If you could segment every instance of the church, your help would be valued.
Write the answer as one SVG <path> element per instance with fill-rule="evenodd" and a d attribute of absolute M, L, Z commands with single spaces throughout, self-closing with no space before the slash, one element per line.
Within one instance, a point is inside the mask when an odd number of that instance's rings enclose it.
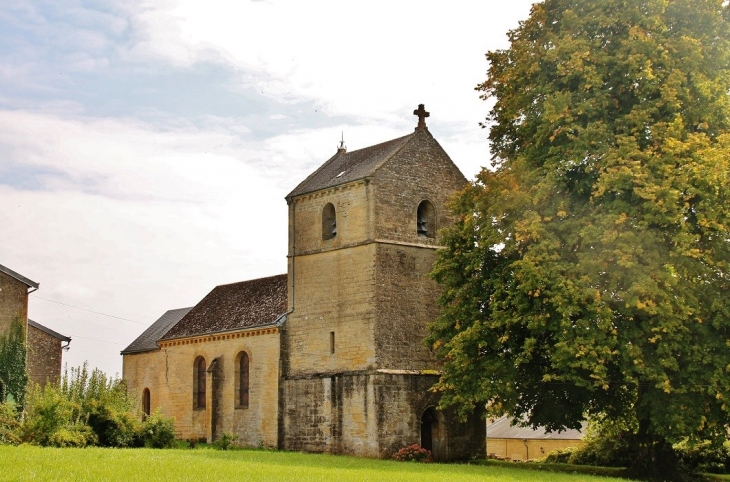
<path fill-rule="evenodd" d="M 416 131 L 402 137 L 351 152 L 342 147 L 287 195 L 289 233 L 287 274 L 217 286 L 194 307 L 169 310 L 123 351 L 123 377 L 145 414 L 159 407 L 164 415 L 174 417 L 178 438 L 215 441 L 224 433 L 232 433 L 241 445 L 386 458 L 402 447 L 417 443 L 431 450 L 437 462 L 485 455 L 485 423 L 477 412 L 461 423 L 450 410 L 437 410 L 439 394 L 429 390 L 439 378 L 439 365 L 423 342 L 427 324 L 437 316 L 440 288 L 428 277 L 438 248 L 437 231 L 453 222 L 446 204 L 468 182 L 427 128 L 425 120 L 430 114 L 419 104 Z"/>

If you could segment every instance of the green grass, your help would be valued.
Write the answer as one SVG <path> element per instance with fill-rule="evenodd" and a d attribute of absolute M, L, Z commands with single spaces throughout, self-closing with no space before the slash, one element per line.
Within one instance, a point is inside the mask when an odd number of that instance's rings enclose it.
<path fill-rule="evenodd" d="M 213 481 L 271 481 L 275 480 L 300 481 L 377 481 L 398 482 L 402 481 L 425 482 L 430 481 L 529 482 L 543 481 L 551 482 L 602 481 L 619 480 L 582 474 L 555 473 L 521 469 L 517 466 L 490 465 L 420 464 L 337 456 L 256 450 L 223 451 L 179 449 L 163 450 L 141 449 L 59 449 L 28 446 L 0 446 L 0 481 L 130 481 L 159 482 L 190 481 L 200 482 Z"/>

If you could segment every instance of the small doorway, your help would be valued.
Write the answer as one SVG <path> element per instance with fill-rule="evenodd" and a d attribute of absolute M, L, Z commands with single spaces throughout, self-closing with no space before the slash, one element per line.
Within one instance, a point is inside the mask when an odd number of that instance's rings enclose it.
<path fill-rule="evenodd" d="M 433 407 L 428 407 L 421 417 L 421 447 L 433 452 L 433 426 L 436 419 Z"/>
<path fill-rule="evenodd" d="M 421 447 L 431 451 L 434 461 L 440 461 L 446 460 L 445 428 L 443 415 L 433 407 L 428 407 L 423 413 L 421 417 Z"/>

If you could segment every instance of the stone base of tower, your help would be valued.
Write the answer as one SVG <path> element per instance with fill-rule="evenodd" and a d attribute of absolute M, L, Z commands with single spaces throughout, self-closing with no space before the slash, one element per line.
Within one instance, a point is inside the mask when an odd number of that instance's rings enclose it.
<path fill-rule="evenodd" d="M 345 454 L 377 458 L 390 458 L 394 452 L 409 445 L 418 444 L 431 449 L 437 461 L 461 460 L 475 456 L 482 457 L 485 452 L 485 424 L 480 413 L 474 413 L 466 423 L 459 423 L 450 411 L 443 412 L 436 410 L 439 395 L 428 391 L 439 378 L 435 375 L 398 373 L 381 371 L 310 375 L 283 379 L 283 401 L 280 440 L 281 448 L 288 450 Z"/>

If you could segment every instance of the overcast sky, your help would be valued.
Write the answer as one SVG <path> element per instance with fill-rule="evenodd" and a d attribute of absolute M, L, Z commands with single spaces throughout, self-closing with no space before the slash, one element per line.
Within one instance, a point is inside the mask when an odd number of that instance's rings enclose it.
<path fill-rule="evenodd" d="M 305 177 L 335 153 L 342 131 L 349 151 L 411 133 L 418 120 L 411 113 L 422 102 L 431 113 L 428 128 L 469 179 L 489 162 L 487 132 L 478 127 L 489 107 L 473 88 L 486 77 L 486 51 L 508 47 L 506 33 L 528 16 L 532 0 L 492 1 L 293 1 L 58 0 L 2 2 L 0 14 L 0 263 L 41 284 L 30 298 L 30 318 L 74 339 L 63 360 L 73 367 L 85 361 L 112 374 L 122 372 L 119 352 L 168 309 L 192 306 L 217 285 L 286 272 L 287 210 L 284 196 Z"/>

